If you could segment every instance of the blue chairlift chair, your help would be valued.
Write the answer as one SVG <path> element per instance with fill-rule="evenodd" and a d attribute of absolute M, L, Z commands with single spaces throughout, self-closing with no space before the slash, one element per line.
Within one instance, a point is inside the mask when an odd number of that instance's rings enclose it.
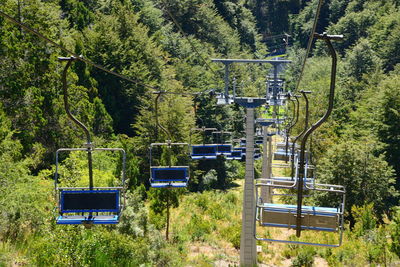
<path fill-rule="evenodd" d="M 168 166 L 153 166 L 153 147 L 158 146 L 162 147 L 166 147 L 171 151 L 171 146 L 190 146 L 186 143 L 175 143 L 167 142 L 165 143 L 152 143 L 150 146 L 150 183 L 151 187 L 156 188 L 165 188 L 170 187 L 174 188 L 181 187 L 186 187 L 189 180 L 189 166 L 171 166 L 171 164 Z M 184 150 L 187 151 L 187 149 Z"/>
<path fill-rule="evenodd" d="M 59 61 L 67 61 L 62 77 L 64 100 L 64 106 L 68 117 L 84 131 L 86 136 L 87 142 L 85 148 L 61 148 L 56 151 L 55 187 L 58 215 L 56 218 L 56 223 L 65 225 L 72 224 L 82 224 L 88 227 L 94 224 L 117 224 L 119 220 L 122 211 L 125 204 L 125 170 L 126 154 L 124 150 L 120 148 L 95 148 L 92 142 L 90 133 L 86 126 L 73 116 L 69 109 L 68 96 L 68 90 L 66 78 L 67 71 L 73 61 L 78 59 L 74 57 L 60 57 Z M 89 187 L 59 187 L 59 156 L 60 152 L 71 152 L 73 151 L 80 151 L 87 152 L 89 177 Z M 122 156 L 121 183 L 120 187 L 94 187 L 92 160 L 92 154 L 100 151 L 109 151 L 120 152 Z"/>
<path fill-rule="evenodd" d="M 57 150 L 56 155 L 55 188 L 58 205 L 57 207 L 59 215 L 56 219 L 56 224 L 83 224 L 87 225 L 94 224 L 117 224 L 124 206 L 125 200 L 125 194 L 124 190 L 125 186 L 125 169 L 126 155 L 124 150 L 120 148 L 62 148 Z M 96 151 L 119 151 L 122 155 L 122 168 L 121 173 L 122 179 L 121 186 L 117 187 L 58 187 L 59 181 L 59 156 L 60 152 L 69 152 L 71 151 L 83 151 L 92 153 Z"/>
<path fill-rule="evenodd" d="M 57 208 L 59 215 L 56 219 L 56 224 L 82 224 L 86 225 L 97 224 L 117 224 L 123 209 L 125 201 L 124 184 L 124 178 L 121 187 L 58 187 L 58 157 L 57 155 L 55 180 L 56 190 L 56 197 L 58 204 Z M 85 151 L 85 149 L 58 149 L 57 154 L 62 151 L 74 151 L 78 150 Z M 125 174 L 125 154 L 123 156 L 124 163 L 123 164 L 122 176 L 124 177 Z M 94 151 L 103 149 L 93 149 Z M 122 150 L 119 150 L 124 153 L 126 153 Z"/>
<path fill-rule="evenodd" d="M 205 136 L 206 132 L 211 131 L 217 131 L 217 129 L 215 128 L 209 128 L 204 127 L 200 128 L 192 128 L 190 131 L 190 155 L 191 159 L 196 160 L 213 160 L 217 159 L 218 153 L 217 148 L 217 144 L 206 144 L 206 138 Z M 201 131 L 203 134 L 203 144 L 199 144 L 193 145 L 191 144 L 191 140 L 192 132 L 194 132 L 195 131 Z"/>
<path fill-rule="evenodd" d="M 225 136 L 227 135 L 231 137 L 232 133 L 227 131 L 213 131 L 212 134 L 214 140 L 217 145 L 216 154 L 218 155 L 227 156 L 231 154 L 232 150 L 232 140 L 226 141 Z"/>
<path fill-rule="evenodd" d="M 256 146 L 257 145 L 262 145 L 264 140 L 263 136 L 255 136 L 254 141 Z"/>
<path fill-rule="evenodd" d="M 210 159 L 216 159 L 217 157 L 217 145 L 215 144 L 208 144 L 204 145 L 192 145 L 191 148 L 191 157 L 193 160 Z"/>

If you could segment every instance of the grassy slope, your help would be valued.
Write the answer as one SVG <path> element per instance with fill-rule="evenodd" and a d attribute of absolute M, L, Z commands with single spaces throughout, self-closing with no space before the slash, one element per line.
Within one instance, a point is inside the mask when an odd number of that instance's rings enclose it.
<path fill-rule="evenodd" d="M 243 179 L 238 179 L 234 182 L 239 186 L 223 191 L 208 191 L 201 193 L 191 193 L 182 197 L 180 206 L 172 211 L 172 243 L 181 246 L 182 261 L 188 266 L 234 266 L 239 265 L 239 249 L 240 243 Z M 398 263 L 398 258 L 390 252 L 388 245 L 390 240 L 379 241 L 378 239 L 370 241 L 366 236 L 358 236 L 346 229 L 344 236 L 343 245 L 339 248 L 326 248 L 306 246 L 294 246 L 278 243 L 270 243 L 258 241 L 257 245 L 262 246 L 262 252 L 258 254 L 258 261 L 264 266 L 310 266 L 313 262 L 315 266 L 364 266 L 372 263 L 379 264 L 385 263 L 389 264 Z M 308 241 L 326 243 L 337 243 L 336 235 L 324 232 L 307 231 L 302 234 L 303 240 Z M 262 235 L 282 239 L 294 238 L 295 232 L 291 230 L 258 227 L 258 235 Z M 381 229 L 376 229 L 373 234 L 378 236 L 380 231 L 390 231 L 386 224 Z M 283 174 L 278 172 L 277 176 Z"/>

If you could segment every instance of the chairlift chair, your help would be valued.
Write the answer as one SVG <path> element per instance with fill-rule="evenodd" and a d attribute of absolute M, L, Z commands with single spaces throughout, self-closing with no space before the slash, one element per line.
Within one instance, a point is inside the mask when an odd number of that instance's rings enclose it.
<path fill-rule="evenodd" d="M 336 193 L 342 196 L 341 201 L 336 207 L 301 206 L 301 230 L 308 230 L 332 232 L 338 233 L 338 240 L 337 244 L 328 244 L 278 239 L 260 236 L 256 234 L 255 239 L 263 241 L 276 242 L 280 242 L 292 244 L 313 245 L 328 247 L 336 247 L 341 246 L 344 227 L 345 190 L 343 186 L 324 184 L 316 184 L 312 190 L 319 191 L 324 191 L 330 193 Z M 297 205 L 288 204 L 264 203 L 260 197 L 259 199 L 259 191 L 261 187 L 266 186 L 276 188 L 282 188 L 282 185 L 274 185 L 262 179 L 256 179 L 256 197 L 257 201 L 256 208 L 256 221 L 260 226 L 292 229 L 296 229 Z"/>
<path fill-rule="evenodd" d="M 60 57 L 59 61 L 68 61 L 63 71 L 62 78 L 65 111 L 70 119 L 80 128 L 86 133 L 86 148 L 61 148 L 56 151 L 56 163 L 55 176 L 54 180 L 55 184 L 56 199 L 58 204 L 57 209 L 59 214 L 56 218 L 56 223 L 65 225 L 72 224 L 83 224 L 88 227 L 94 224 L 117 224 L 119 220 L 122 211 L 125 204 L 125 170 L 126 154 L 124 150 L 120 148 L 95 148 L 91 140 L 91 135 L 87 127 L 75 117 L 72 114 L 69 109 L 68 96 L 68 88 L 66 78 L 68 69 L 74 60 L 78 59 L 74 57 Z M 89 187 L 59 187 L 59 156 L 60 152 L 71 152 L 73 151 L 82 151 L 87 152 L 89 177 Z M 98 151 L 116 151 L 122 153 L 121 183 L 119 187 L 95 187 L 93 177 L 92 154 Z"/>
<path fill-rule="evenodd" d="M 345 201 L 345 188 L 339 185 L 323 184 L 314 184 L 313 191 L 318 192 L 316 191 L 339 194 L 342 200 L 336 206 L 326 207 L 316 207 L 303 205 L 303 186 L 307 187 L 305 165 L 305 150 L 307 139 L 319 126 L 327 120 L 333 109 L 334 96 L 337 59 L 335 50 L 331 43 L 331 40 L 342 40 L 344 36 L 321 34 L 313 33 L 314 37 L 325 41 L 329 49 L 332 58 L 331 77 L 328 106 L 328 108 L 324 115 L 314 124 L 304 132 L 301 143 L 299 164 L 299 170 L 296 177 L 297 181 L 297 205 L 285 204 L 265 203 L 262 199 L 258 197 L 258 192 L 262 186 L 271 186 L 261 181 L 256 183 L 256 197 L 257 201 L 256 208 L 256 218 L 254 222 L 256 227 L 257 220 L 261 226 L 274 227 L 282 227 L 296 230 L 296 236 L 300 238 L 302 230 L 313 230 L 339 233 L 338 244 L 330 244 L 289 240 L 284 240 L 257 236 L 257 232 L 255 229 L 255 239 L 264 241 L 279 242 L 293 244 L 314 245 L 328 247 L 336 247 L 340 246 L 342 242 Z"/>
<path fill-rule="evenodd" d="M 254 141 L 256 146 L 257 145 L 262 145 L 264 141 L 264 137 L 262 136 L 255 136 Z"/>
<path fill-rule="evenodd" d="M 213 138 L 215 135 L 214 141 L 217 143 L 216 154 L 219 155 L 227 156 L 231 154 L 232 150 L 232 144 L 231 139 L 229 142 L 225 142 L 224 134 L 225 135 L 229 135 L 230 137 L 232 133 L 227 131 L 214 131 L 212 132 Z M 217 137 L 217 136 L 219 136 L 219 141 Z"/>
<path fill-rule="evenodd" d="M 55 189 L 56 193 L 56 199 L 58 204 L 57 208 L 59 214 L 56 219 L 56 224 L 82 224 L 86 225 L 97 224 L 118 224 L 125 202 L 125 170 L 126 154 L 124 150 L 120 148 L 97 148 L 89 147 L 87 148 L 61 148 L 56 151 Z M 71 151 L 81 151 L 93 153 L 97 151 L 113 151 L 120 152 L 122 155 L 121 186 L 117 187 L 58 187 L 59 181 L 59 156 L 60 152 L 69 152 Z"/>
<path fill-rule="evenodd" d="M 163 188 L 172 187 L 170 188 L 179 187 L 186 187 L 189 180 L 189 166 L 171 166 L 171 164 L 168 166 L 153 166 L 153 147 L 167 147 L 170 151 L 172 146 L 189 146 L 189 143 L 175 143 L 167 142 L 165 143 L 152 143 L 150 146 L 150 158 L 149 156 L 150 164 L 150 183 L 151 187 L 156 188 Z M 187 151 L 187 149 L 184 150 Z"/>
<path fill-rule="evenodd" d="M 205 133 L 208 131 L 217 131 L 217 129 L 215 128 L 209 128 L 204 127 L 200 128 L 192 128 L 190 131 L 190 142 L 191 144 L 191 140 L 192 132 L 195 131 L 202 131 L 203 135 L 203 144 L 198 144 L 194 145 L 190 144 L 190 154 L 191 159 L 196 160 L 202 160 L 204 159 L 209 160 L 213 160 L 217 159 L 218 152 L 217 149 L 218 149 L 217 144 L 206 144 L 205 141 Z"/>

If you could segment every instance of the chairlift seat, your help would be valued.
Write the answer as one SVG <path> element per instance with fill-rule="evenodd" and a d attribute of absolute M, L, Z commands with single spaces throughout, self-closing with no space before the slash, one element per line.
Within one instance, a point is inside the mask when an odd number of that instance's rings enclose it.
<path fill-rule="evenodd" d="M 178 183 L 174 182 L 175 183 L 169 182 L 159 182 L 155 183 L 151 183 L 151 187 L 156 188 L 163 188 L 170 187 L 183 188 L 187 186 L 187 183 L 185 182 Z"/>
<path fill-rule="evenodd" d="M 288 153 L 287 154 L 284 150 L 283 152 L 281 151 L 275 152 L 274 155 L 273 159 L 276 160 L 281 160 L 288 161 L 291 157 L 292 154 L 291 154 L 288 149 Z"/>
<path fill-rule="evenodd" d="M 85 190 L 80 189 L 76 190 L 60 190 L 60 212 L 63 213 L 88 212 L 119 212 L 119 190 Z"/>
<path fill-rule="evenodd" d="M 302 206 L 302 224 L 301 226 L 302 230 L 310 230 L 334 232 L 339 230 L 340 221 L 339 221 L 341 213 L 339 209 L 335 208 L 306 206 Z M 262 226 L 277 227 L 296 229 L 296 221 L 297 205 L 264 203 L 261 206 L 261 217 L 260 223 Z"/>
<path fill-rule="evenodd" d="M 285 142 L 283 143 L 277 143 L 276 146 L 278 150 L 286 150 L 286 144 Z M 288 150 L 291 150 L 293 145 L 293 143 L 288 143 Z M 295 149 L 300 147 L 297 143 L 295 146 Z"/>
<path fill-rule="evenodd" d="M 172 187 L 186 187 L 189 179 L 189 167 L 185 166 L 162 167 L 159 166 L 155 167 L 151 167 L 151 177 L 150 181 L 151 187 L 157 188 Z"/>
<path fill-rule="evenodd" d="M 87 216 L 70 215 L 62 216 L 62 215 L 57 218 L 56 219 L 56 223 L 59 224 L 69 224 L 67 225 L 74 224 L 117 224 L 119 221 L 119 216 L 117 215 L 112 215 L 106 216 L 108 215 L 94 216 L 91 217 Z"/>

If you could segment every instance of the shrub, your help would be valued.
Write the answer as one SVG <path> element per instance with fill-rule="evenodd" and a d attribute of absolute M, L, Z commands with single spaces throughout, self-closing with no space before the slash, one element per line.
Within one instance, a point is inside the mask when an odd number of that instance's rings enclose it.
<path fill-rule="evenodd" d="M 299 253 L 295 259 L 293 260 L 292 265 L 294 267 L 309 267 L 313 266 L 314 258 L 314 257 L 316 254 L 316 252 L 314 248 L 312 247 L 304 247 L 304 249 L 301 249 Z"/>

